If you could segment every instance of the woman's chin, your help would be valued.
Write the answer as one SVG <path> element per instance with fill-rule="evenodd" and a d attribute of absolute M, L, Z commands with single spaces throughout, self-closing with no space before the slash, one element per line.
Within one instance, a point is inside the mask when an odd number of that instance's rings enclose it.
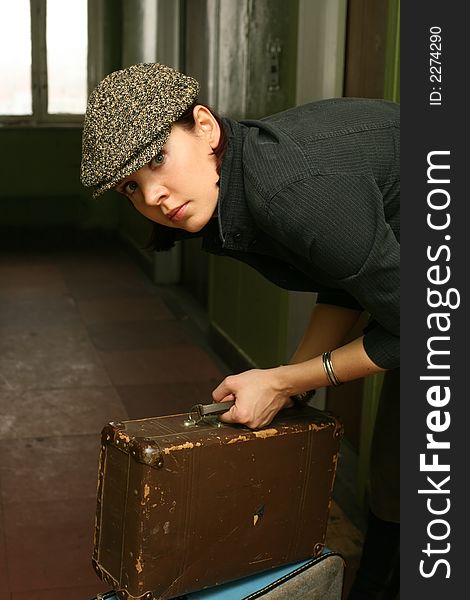
<path fill-rule="evenodd" d="M 201 231 L 207 224 L 209 220 L 199 219 L 198 220 L 189 218 L 182 228 L 188 232 L 191 233 L 197 233 Z"/>

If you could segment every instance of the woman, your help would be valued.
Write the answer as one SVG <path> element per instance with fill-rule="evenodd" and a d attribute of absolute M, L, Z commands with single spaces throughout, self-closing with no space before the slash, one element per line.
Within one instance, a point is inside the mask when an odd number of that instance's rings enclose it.
<path fill-rule="evenodd" d="M 90 96 L 84 125 L 81 179 L 85 186 L 94 186 L 95 197 L 112 187 L 127 197 L 137 210 L 154 223 L 155 248 L 166 249 L 176 240 L 189 235 L 202 236 L 204 250 L 246 262 L 282 288 L 318 292 L 318 300 L 304 336 L 290 364 L 268 369 L 255 369 L 227 377 L 212 393 L 215 402 L 234 397 L 235 405 L 220 419 L 254 428 L 267 426 L 279 410 L 307 397 L 312 390 L 387 371 L 376 429 L 371 486 L 372 515 L 361 567 L 350 598 L 394 598 L 398 558 L 398 468 L 399 262 L 399 113 L 397 104 L 379 100 L 338 98 L 304 105 L 258 121 L 237 122 L 217 117 L 208 107 L 197 103 L 198 82 L 161 64 L 142 64 L 120 71 L 107 76 Z M 345 344 L 344 340 L 365 310 L 371 317 L 364 334 Z M 388 549 L 378 548 L 386 540 Z"/>

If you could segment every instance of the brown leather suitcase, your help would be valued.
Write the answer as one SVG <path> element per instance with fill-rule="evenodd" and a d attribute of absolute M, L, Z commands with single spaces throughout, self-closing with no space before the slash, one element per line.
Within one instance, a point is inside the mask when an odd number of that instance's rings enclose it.
<path fill-rule="evenodd" d="M 268 428 L 254 431 L 242 426 L 221 425 L 215 420 L 194 425 L 187 422 L 187 415 L 174 415 L 110 424 L 103 428 L 97 499 L 97 510 L 93 564 L 98 575 L 115 589 L 119 598 L 127 599 L 163 600 L 243 577 L 284 564 L 318 556 L 323 549 L 342 427 L 335 417 L 309 407 L 282 410 Z"/>

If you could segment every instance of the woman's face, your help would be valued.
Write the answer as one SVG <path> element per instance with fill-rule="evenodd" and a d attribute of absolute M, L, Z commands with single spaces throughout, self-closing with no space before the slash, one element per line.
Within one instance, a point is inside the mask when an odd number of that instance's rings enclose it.
<path fill-rule="evenodd" d="M 205 226 L 216 211 L 219 190 L 218 186 L 219 176 L 217 172 L 216 158 L 212 151 L 218 144 L 220 132 L 217 122 L 209 111 L 201 106 L 197 106 L 194 113 L 196 124 L 193 130 L 188 130 L 177 124 L 173 125 L 168 139 L 159 154 L 143 167 L 120 182 L 115 189 L 129 198 L 136 209 L 149 219 L 164 226 L 183 229 L 189 232 L 198 232 Z"/>

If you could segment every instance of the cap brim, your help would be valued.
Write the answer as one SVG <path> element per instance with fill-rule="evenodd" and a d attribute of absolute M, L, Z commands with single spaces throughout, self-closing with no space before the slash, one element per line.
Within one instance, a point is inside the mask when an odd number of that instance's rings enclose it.
<path fill-rule="evenodd" d="M 168 127 L 168 129 L 160 132 L 157 138 L 141 150 L 137 156 L 133 158 L 124 165 L 113 178 L 94 187 L 92 196 L 94 199 L 100 196 L 105 192 L 117 186 L 122 180 L 143 167 L 154 157 L 159 153 L 169 137 L 171 127 Z"/>

